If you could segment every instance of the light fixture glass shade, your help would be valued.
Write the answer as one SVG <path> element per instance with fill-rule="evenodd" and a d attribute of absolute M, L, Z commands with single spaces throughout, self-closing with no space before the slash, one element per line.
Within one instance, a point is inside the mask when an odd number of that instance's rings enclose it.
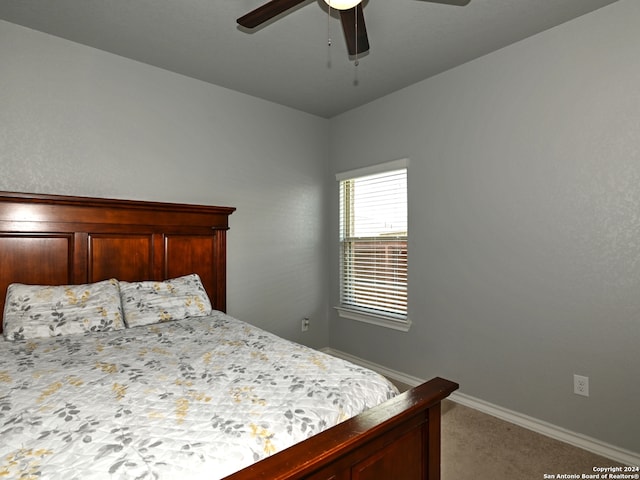
<path fill-rule="evenodd" d="M 324 0 L 331 8 L 339 10 L 347 10 L 353 8 L 363 0 Z"/>

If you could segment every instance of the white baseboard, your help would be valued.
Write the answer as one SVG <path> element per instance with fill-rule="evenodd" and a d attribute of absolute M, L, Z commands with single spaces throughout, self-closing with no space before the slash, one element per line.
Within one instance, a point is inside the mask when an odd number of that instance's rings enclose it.
<path fill-rule="evenodd" d="M 493 416 L 522 427 L 610 459 L 627 465 L 636 466 L 640 465 L 640 454 L 605 443 L 598 440 L 514 411 L 499 406 L 459 392 L 455 392 L 448 398 L 452 401 Z M 396 371 L 332 348 L 323 348 L 324 352 L 349 361 L 353 363 L 375 371 L 391 379 L 413 387 L 422 384 L 425 380 Z"/>

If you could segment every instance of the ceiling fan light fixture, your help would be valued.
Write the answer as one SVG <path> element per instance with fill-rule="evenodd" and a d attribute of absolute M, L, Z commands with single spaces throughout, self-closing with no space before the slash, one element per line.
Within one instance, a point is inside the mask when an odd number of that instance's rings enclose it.
<path fill-rule="evenodd" d="M 361 3 L 361 0 L 324 0 L 326 4 L 328 4 L 332 9 L 341 10 L 348 10 L 352 8 Z"/>

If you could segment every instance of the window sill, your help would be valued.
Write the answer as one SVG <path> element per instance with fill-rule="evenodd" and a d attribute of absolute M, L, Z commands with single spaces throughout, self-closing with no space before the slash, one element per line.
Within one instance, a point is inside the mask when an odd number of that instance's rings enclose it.
<path fill-rule="evenodd" d="M 342 307 L 334 307 L 337 311 L 340 317 L 388 328 L 405 332 L 409 331 L 411 326 L 411 322 L 409 318 L 405 320 L 397 319 L 390 317 Z"/>

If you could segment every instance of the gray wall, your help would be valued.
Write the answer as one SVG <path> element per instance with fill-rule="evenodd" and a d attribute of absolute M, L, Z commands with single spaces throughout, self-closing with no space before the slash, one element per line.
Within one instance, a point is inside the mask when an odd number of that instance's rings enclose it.
<path fill-rule="evenodd" d="M 410 332 L 402 333 L 339 318 L 332 309 L 330 316 L 331 347 L 424 379 L 439 375 L 461 382 L 461 392 L 636 452 L 640 452 L 640 132 L 640 1 L 624 0 L 398 92 L 331 120 L 330 177 L 341 171 L 409 156 L 409 217 Z M 330 233 L 330 305 L 337 305 L 337 185 L 333 179 Z M 572 374 L 589 375 L 591 395 L 588 399 L 573 394 Z"/>
<path fill-rule="evenodd" d="M 239 208 L 231 218 L 229 250 L 229 313 L 285 336 L 315 346 L 330 346 L 418 377 L 446 376 L 461 382 L 462 392 L 634 451 L 640 451 L 637 400 L 640 396 L 640 241 L 640 69 L 638 59 L 640 2 L 623 1 L 328 121 L 0 21 L 0 190 L 6 190 L 229 205 Z M 410 312 L 414 325 L 408 334 L 339 319 L 330 307 L 337 303 L 337 187 L 332 177 L 336 172 L 410 156 Z M 571 374 L 589 375 L 592 394 L 588 399 L 572 395 Z M 299 334 L 299 318 L 308 314 L 315 320 L 309 333 Z"/>
<path fill-rule="evenodd" d="M 327 346 L 324 222 L 328 124 L 326 120 L 1 21 L 0 25 L 0 190 L 226 205 L 238 207 L 230 219 L 228 311 L 236 316 L 290 338 L 316 346 Z M 307 334 L 300 334 L 300 321 L 305 315 L 317 320 Z"/>

